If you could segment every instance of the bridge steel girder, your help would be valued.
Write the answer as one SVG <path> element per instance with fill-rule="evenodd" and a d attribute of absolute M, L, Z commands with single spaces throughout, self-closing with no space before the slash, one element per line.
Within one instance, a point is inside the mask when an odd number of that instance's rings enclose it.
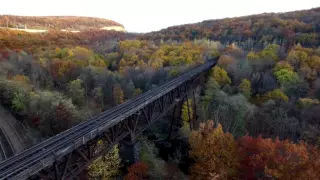
<path fill-rule="evenodd" d="M 55 136 L 8 159 L 0 163 L 0 180 L 5 179 L 19 180 L 28 178 L 33 179 L 40 179 L 59 180 L 72 179 L 96 159 L 107 152 L 121 140 L 127 137 L 133 140 L 145 130 L 167 113 L 172 108 L 183 101 L 190 90 L 194 89 L 195 85 L 200 83 L 200 78 L 202 74 L 217 63 L 213 61 L 205 64 L 151 91 L 145 93 L 116 107 L 104 112 L 100 115 L 91 119 Z"/>
<path fill-rule="evenodd" d="M 187 81 L 180 86 L 164 95 L 159 98 L 117 124 L 113 126 L 96 138 L 92 139 L 88 143 L 81 146 L 67 155 L 63 157 L 60 161 L 56 161 L 53 166 L 42 170 L 39 172 L 38 177 L 32 177 L 35 178 L 41 177 L 41 179 L 59 180 L 72 179 L 83 170 L 95 160 L 106 153 L 115 145 L 121 140 L 128 136 L 132 136 L 130 138 L 132 141 L 145 130 L 147 129 L 153 124 L 167 114 L 167 112 L 179 103 L 184 100 L 188 92 L 194 85 L 195 81 L 191 80 L 192 81 Z M 101 140 L 105 143 L 103 148 L 99 147 L 98 145 Z"/>

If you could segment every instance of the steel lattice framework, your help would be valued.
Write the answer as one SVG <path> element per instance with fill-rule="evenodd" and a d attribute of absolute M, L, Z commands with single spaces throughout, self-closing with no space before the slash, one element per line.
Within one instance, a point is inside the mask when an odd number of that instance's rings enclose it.
<path fill-rule="evenodd" d="M 0 179 L 20 179 L 35 178 L 48 179 L 71 179 L 89 165 L 93 161 L 106 152 L 121 140 L 128 137 L 132 140 L 146 129 L 179 103 L 184 100 L 189 92 L 194 89 L 199 82 L 199 76 L 215 65 L 215 61 L 210 61 L 159 87 L 145 93 L 122 104 L 104 112 L 100 115 L 78 125 L 28 149 L 19 154 L 8 159 L 0 163 Z M 104 143 L 102 147 L 97 145 L 101 139 Z"/>

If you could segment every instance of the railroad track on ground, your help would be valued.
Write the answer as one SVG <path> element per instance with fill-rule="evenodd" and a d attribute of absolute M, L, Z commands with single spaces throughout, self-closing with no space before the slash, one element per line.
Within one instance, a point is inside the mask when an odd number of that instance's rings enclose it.
<path fill-rule="evenodd" d="M 0 128 L 0 162 L 12 156 L 13 155 L 12 144 L 11 146 L 10 142 L 6 136 Z"/>

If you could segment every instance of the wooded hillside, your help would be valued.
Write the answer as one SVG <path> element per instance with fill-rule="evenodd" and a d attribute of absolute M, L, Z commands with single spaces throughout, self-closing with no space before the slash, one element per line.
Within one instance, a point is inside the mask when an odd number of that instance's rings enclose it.
<path fill-rule="evenodd" d="M 297 11 L 282 13 L 267 13 L 240 17 L 220 19 L 218 20 L 207 20 L 199 23 L 176 26 L 167 28 L 160 31 L 149 33 L 143 36 L 143 39 L 161 40 L 161 39 L 165 40 L 170 39 L 178 41 L 184 41 L 205 38 L 212 40 L 217 40 L 224 44 L 229 44 L 233 42 L 245 49 L 257 48 L 262 49 L 269 43 L 275 43 L 283 46 L 287 48 L 292 46 L 297 43 L 299 43 L 304 46 L 313 46 L 315 47 L 319 45 L 320 19 L 320 8 L 315 8 L 309 10 Z"/>
<path fill-rule="evenodd" d="M 87 17 L 65 16 L 19 16 L 7 15 L 3 15 L 1 16 L 0 17 L 0 26 L 5 27 L 14 27 L 23 28 L 26 26 L 28 27 L 26 28 L 56 29 L 73 29 L 80 30 L 93 29 L 97 29 L 108 26 L 122 26 L 122 25 L 114 21 L 106 19 L 100 18 Z"/>

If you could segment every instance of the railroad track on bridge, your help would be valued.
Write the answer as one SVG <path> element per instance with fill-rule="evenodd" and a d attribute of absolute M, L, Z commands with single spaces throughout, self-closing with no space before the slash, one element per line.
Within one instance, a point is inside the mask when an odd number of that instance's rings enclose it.
<path fill-rule="evenodd" d="M 122 131 L 125 126 L 120 123 L 131 116 L 136 112 L 144 108 L 158 99 L 172 91 L 177 91 L 174 93 L 179 93 L 176 88 L 183 85 L 188 81 L 203 72 L 206 71 L 215 65 L 216 61 L 210 61 L 178 77 L 159 87 L 149 91 L 120 105 L 110 109 L 91 119 L 75 126 L 24 151 L 0 163 L 0 179 L 24 179 L 36 174 L 40 171 L 48 167 L 55 166 L 55 162 L 60 160 L 78 148 L 80 148 L 107 131 L 113 134 L 115 133 L 113 127 L 117 127 L 121 125 Z M 124 132 L 116 139 L 106 139 L 110 142 L 110 146 L 116 143 L 131 133 L 130 130 L 128 132 Z M 64 169 L 60 178 L 61 179 L 66 179 L 72 172 L 67 175 Z M 83 154 L 79 153 L 81 156 L 85 156 Z M 136 126 L 138 121 L 137 119 Z"/>

